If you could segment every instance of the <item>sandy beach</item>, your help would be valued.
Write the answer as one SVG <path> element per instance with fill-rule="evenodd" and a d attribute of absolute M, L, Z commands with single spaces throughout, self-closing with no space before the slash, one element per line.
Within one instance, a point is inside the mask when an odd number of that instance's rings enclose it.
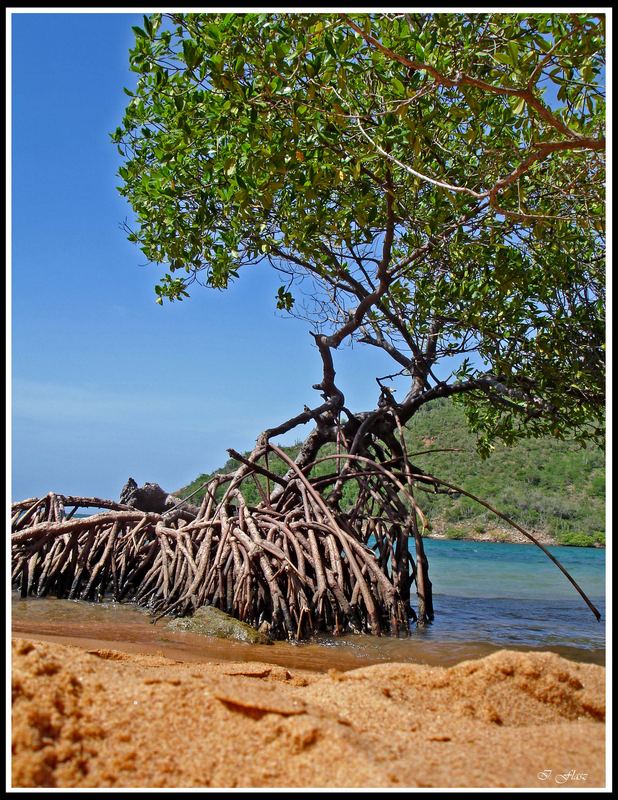
<path fill-rule="evenodd" d="M 88 649 L 51 642 L 13 638 L 12 787 L 226 787 L 490 787 L 585 788 L 605 786 L 605 667 L 574 662 L 552 653 L 501 651 L 447 668 L 406 663 L 387 663 L 343 671 L 316 672 L 257 661 L 183 662 L 150 654 L 125 653 L 106 648 Z"/>

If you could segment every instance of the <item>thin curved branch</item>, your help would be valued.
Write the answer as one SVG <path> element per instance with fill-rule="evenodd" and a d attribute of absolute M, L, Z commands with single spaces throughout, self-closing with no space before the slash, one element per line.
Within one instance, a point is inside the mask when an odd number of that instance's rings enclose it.
<path fill-rule="evenodd" d="M 490 204 L 497 212 L 509 217 L 521 219 L 565 219 L 567 218 L 545 215 L 535 215 L 505 210 L 497 204 L 497 195 L 531 169 L 532 165 L 546 158 L 552 153 L 559 151 L 582 149 L 597 151 L 605 149 L 605 138 L 597 139 L 580 137 L 577 141 L 549 142 L 539 143 L 533 146 L 536 152 L 532 153 L 526 158 L 508 175 L 498 180 L 491 189 L 479 192 L 463 186 L 457 186 L 431 177 L 416 170 L 389 153 L 372 139 L 362 126 L 357 116 L 357 124 L 362 134 L 367 140 L 379 153 L 411 174 L 423 181 L 455 193 L 465 194 L 476 199 L 489 199 Z"/>
<path fill-rule="evenodd" d="M 474 500 L 486 508 L 520 532 L 530 540 L 545 553 L 548 557 L 561 571 L 575 588 L 591 610 L 598 621 L 601 619 L 601 614 L 589 599 L 585 593 L 553 554 L 532 535 L 520 526 L 506 515 L 496 509 L 485 501 L 461 488 L 433 476 L 431 476 L 432 479 L 451 490 L 464 495 Z M 412 474 L 412 478 L 422 477 L 426 479 L 427 475 L 419 476 Z"/>
<path fill-rule="evenodd" d="M 379 50 L 385 55 L 411 69 L 425 72 L 431 75 L 436 83 L 447 88 L 456 88 L 467 85 L 495 94 L 521 98 L 529 106 L 549 125 L 574 141 L 585 138 L 568 127 L 541 102 L 532 92 L 529 88 L 519 89 L 494 85 L 461 72 L 457 74 L 455 78 L 450 78 L 440 72 L 433 66 L 413 60 L 395 53 L 370 34 L 367 33 L 345 14 L 340 14 L 341 18 L 369 44 Z"/>

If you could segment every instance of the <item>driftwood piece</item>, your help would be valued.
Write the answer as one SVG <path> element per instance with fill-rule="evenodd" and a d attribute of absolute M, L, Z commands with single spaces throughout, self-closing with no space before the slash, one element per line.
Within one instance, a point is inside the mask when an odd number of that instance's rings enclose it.
<path fill-rule="evenodd" d="M 186 500 L 168 493 L 156 483 L 147 482 L 140 488 L 133 478 L 129 477 L 122 489 L 120 495 L 120 504 L 142 511 L 168 515 L 175 513 L 178 519 L 189 520 L 195 519 L 199 513 L 200 509 Z"/>

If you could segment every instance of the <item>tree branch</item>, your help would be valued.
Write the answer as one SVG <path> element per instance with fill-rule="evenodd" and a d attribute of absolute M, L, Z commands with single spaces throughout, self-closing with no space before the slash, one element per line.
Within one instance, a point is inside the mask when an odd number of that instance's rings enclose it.
<path fill-rule="evenodd" d="M 370 34 L 369 35 L 345 14 L 339 14 L 342 19 L 368 43 L 390 58 L 397 61 L 410 69 L 426 72 L 432 76 L 436 84 L 449 88 L 457 88 L 464 85 L 471 86 L 495 94 L 521 98 L 528 105 L 535 110 L 540 117 L 552 127 L 559 131 L 572 140 L 583 139 L 580 135 L 572 130 L 550 111 L 532 92 L 529 88 L 519 89 L 493 85 L 464 73 L 458 73 L 454 79 L 446 76 L 430 65 L 415 61 L 400 55 L 391 50 Z"/>

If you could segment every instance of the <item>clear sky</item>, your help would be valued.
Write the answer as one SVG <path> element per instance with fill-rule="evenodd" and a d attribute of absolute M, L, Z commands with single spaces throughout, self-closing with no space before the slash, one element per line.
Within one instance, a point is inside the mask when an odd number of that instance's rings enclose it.
<path fill-rule="evenodd" d="M 281 317 L 274 308 L 278 278 L 264 266 L 252 268 L 226 293 L 197 287 L 190 299 L 162 307 L 155 304 L 156 267 L 147 265 L 139 247 L 128 242 L 120 225 L 132 212 L 117 190 L 120 157 L 108 137 L 120 122 L 127 99 L 122 87 L 133 87 L 137 76 L 128 69 L 128 52 L 133 42 L 132 25 L 141 24 L 141 14 L 67 13 L 16 13 L 12 15 L 12 87 L 11 98 L 12 174 L 11 333 L 12 355 L 12 496 L 13 500 L 54 492 L 116 498 L 129 475 L 141 483 L 154 480 L 171 492 L 226 461 L 226 447 L 249 450 L 260 432 L 321 401 L 311 385 L 321 379 L 321 363 L 306 323 Z M 351 409 L 374 408 L 378 391 L 373 376 L 393 372 L 391 364 L 375 351 L 347 348 L 336 355 L 337 380 Z M 300 439 L 302 429 L 282 441 Z"/>

